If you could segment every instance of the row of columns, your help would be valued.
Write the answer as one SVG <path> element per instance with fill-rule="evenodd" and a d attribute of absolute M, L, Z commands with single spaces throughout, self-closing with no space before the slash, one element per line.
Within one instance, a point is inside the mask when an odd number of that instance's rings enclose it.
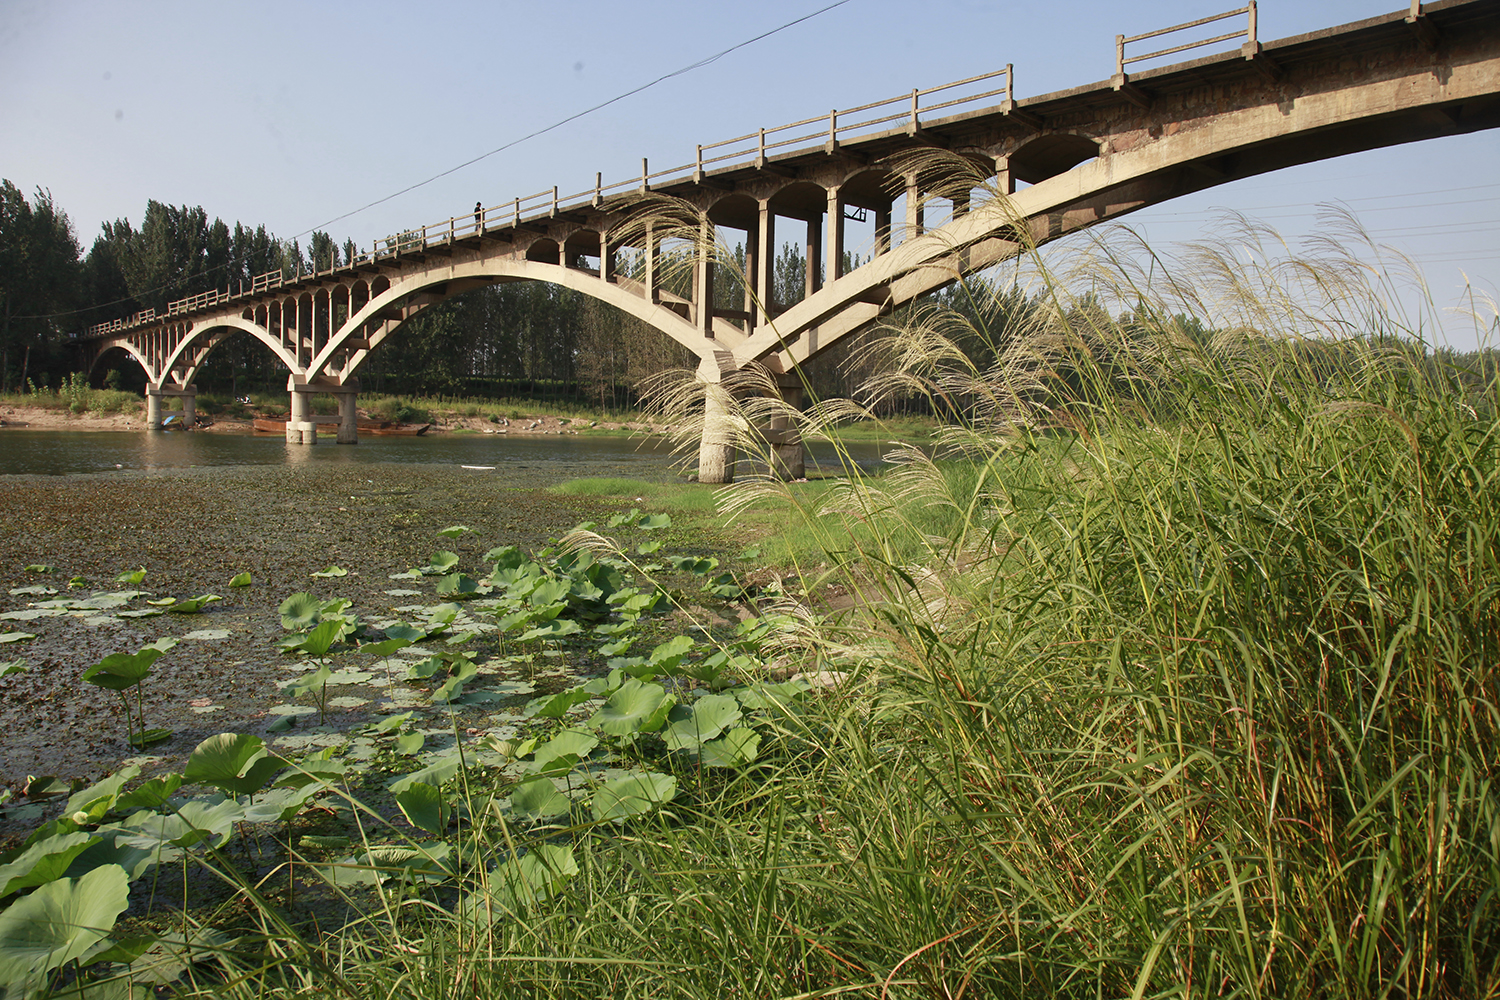
<path fill-rule="evenodd" d="M 316 444 L 318 437 L 318 422 L 313 418 L 310 397 L 318 393 L 328 393 L 337 396 L 339 413 L 335 439 L 338 444 L 358 444 L 357 398 L 358 382 L 342 386 L 308 385 L 297 383 L 290 386 L 290 411 L 286 426 L 286 441 L 290 444 Z M 196 424 L 196 385 L 184 387 L 148 387 L 146 391 L 146 426 L 152 430 L 161 429 L 165 420 L 163 397 L 176 397 L 182 400 L 182 421 L 189 429 Z"/>

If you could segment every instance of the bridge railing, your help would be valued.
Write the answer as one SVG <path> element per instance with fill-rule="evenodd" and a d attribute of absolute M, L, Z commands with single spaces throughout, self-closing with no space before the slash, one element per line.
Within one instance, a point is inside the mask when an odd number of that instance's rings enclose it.
<path fill-rule="evenodd" d="M 153 309 L 149 309 L 127 317 L 85 327 L 84 336 L 96 336 L 105 335 L 148 323 L 155 319 L 157 312 Z"/>
<path fill-rule="evenodd" d="M 556 187 L 491 206 L 477 205 L 473 213 L 459 215 L 378 241 L 372 251 L 356 255 L 349 264 L 357 267 L 498 229 L 516 228 L 586 207 L 599 207 L 608 196 L 647 190 L 657 184 L 701 179 L 706 170 L 744 165 L 764 165 L 768 156 L 800 147 L 822 146 L 831 151 L 842 143 L 878 130 L 903 127 L 914 135 L 933 114 L 1003 97 L 1008 107 L 1014 103 L 1014 67 L 1009 64 L 1003 69 L 926 89 L 917 89 L 894 97 L 699 146 L 693 162 L 653 171 L 643 157 L 641 175 L 606 185 L 597 173 L 594 187 L 565 195 Z M 1002 85 L 950 96 L 957 89 L 1004 79 Z M 940 94 L 946 99 L 926 100 Z"/>
<path fill-rule="evenodd" d="M 1128 65 L 1240 38 L 1253 45 L 1258 39 L 1256 0 L 1249 0 L 1246 6 L 1192 21 L 1132 36 L 1116 35 L 1116 75 L 1123 75 Z M 1129 44 L 1163 36 L 1231 18 L 1241 15 L 1247 15 L 1247 25 L 1245 29 L 1133 56 L 1127 58 L 1125 49 Z"/>
<path fill-rule="evenodd" d="M 850 108 L 698 146 L 693 162 L 652 172 L 643 157 L 640 176 L 606 185 L 598 173 L 593 188 L 563 196 L 558 187 L 487 207 L 476 203 L 476 210 L 378 240 L 371 251 L 355 255 L 344 267 L 355 268 L 499 230 L 514 229 L 586 207 L 600 207 L 607 196 L 634 191 L 645 192 L 659 184 L 701 180 L 707 170 L 766 164 L 769 155 L 820 145 L 830 153 L 844 142 L 883 130 L 902 129 L 914 136 L 934 113 L 965 108 L 1003 95 L 1002 111 L 1014 109 L 1014 67 L 1008 63 L 1004 69 Z M 1116 72 L 1122 76 L 1127 65 L 1244 36 L 1251 44 L 1257 40 L 1256 1 L 1250 0 L 1245 7 L 1142 34 L 1116 37 Z M 1247 29 L 1126 58 L 1126 45 L 1242 15 L 1248 15 Z M 234 298 L 228 290 L 203 293 L 170 303 L 167 315 L 175 315 L 213 306 Z M 85 336 L 107 334 L 155 320 L 154 310 L 85 329 Z M 283 286 L 284 280 L 280 270 L 254 277 L 248 294 L 254 295 Z M 992 86 L 969 93 L 952 94 L 961 88 L 987 84 L 1003 78 L 1003 86 Z M 943 100 L 925 100 L 943 94 Z"/>

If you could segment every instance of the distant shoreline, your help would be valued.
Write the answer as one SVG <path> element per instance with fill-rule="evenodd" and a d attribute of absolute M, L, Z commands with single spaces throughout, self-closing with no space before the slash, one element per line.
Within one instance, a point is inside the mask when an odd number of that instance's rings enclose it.
<path fill-rule="evenodd" d="M 429 433 L 469 432 L 533 436 L 592 433 L 627 433 L 656 434 L 671 433 L 671 426 L 637 422 L 568 420 L 545 414 L 509 419 L 497 424 L 484 417 L 470 417 L 438 413 Z M 138 431 L 146 429 L 141 412 L 103 414 L 95 412 L 76 414 L 65 409 L 41 406 L 2 405 L 0 409 L 0 429 L 16 429 L 74 431 Z M 195 429 L 211 433 L 250 434 L 254 432 L 250 419 L 212 417 L 213 424 Z"/>

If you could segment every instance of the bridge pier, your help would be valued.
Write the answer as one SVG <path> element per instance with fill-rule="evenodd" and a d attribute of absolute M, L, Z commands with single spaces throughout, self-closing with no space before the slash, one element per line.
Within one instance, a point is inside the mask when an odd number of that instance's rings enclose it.
<path fill-rule="evenodd" d="M 178 397 L 182 400 L 183 423 L 188 429 L 196 425 L 196 386 L 190 385 L 181 388 L 169 387 L 155 387 L 148 385 L 146 389 L 146 429 L 162 429 L 164 417 L 163 396 Z"/>
<path fill-rule="evenodd" d="M 698 466 L 698 479 L 699 483 L 726 484 L 734 482 L 736 460 L 737 438 L 732 403 L 726 396 L 726 391 L 720 383 L 705 384 L 704 409 L 704 425 L 700 444 Z"/>
<path fill-rule="evenodd" d="M 337 395 L 340 419 L 336 439 L 337 444 L 358 444 L 356 406 L 358 385 L 344 387 Z"/>
<path fill-rule="evenodd" d="M 290 411 L 286 427 L 286 443 L 291 444 L 301 444 L 312 445 L 317 443 L 317 432 L 316 423 L 310 419 L 309 392 L 302 386 L 294 384 L 291 388 L 290 403 Z"/>
<path fill-rule="evenodd" d="M 777 478 L 785 481 L 800 480 L 806 477 L 804 444 L 789 412 L 772 418 L 764 435 L 770 449 L 771 474 Z M 782 398 L 789 409 L 801 409 L 802 390 L 799 384 L 780 387 Z"/>

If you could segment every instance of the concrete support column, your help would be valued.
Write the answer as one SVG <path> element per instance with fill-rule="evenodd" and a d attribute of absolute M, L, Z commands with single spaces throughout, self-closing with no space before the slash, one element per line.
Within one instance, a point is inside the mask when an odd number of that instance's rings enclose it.
<path fill-rule="evenodd" d="M 844 211 L 845 203 L 842 196 L 840 186 L 836 185 L 828 190 L 827 215 L 827 233 L 826 244 L 827 258 L 824 270 L 824 282 L 831 283 L 842 277 L 843 258 L 845 243 Z"/>
<path fill-rule="evenodd" d="M 603 281 L 611 283 L 615 281 L 617 267 L 615 257 L 616 250 L 610 241 L 608 231 L 600 233 L 600 258 L 599 275 Z"/>
<path fill-rule="evenodd" d="M 770 206 L 768 198 L 759 202 L 759 216 L 754 279 L 759 306 L 757 313 L 757 326 L 769 325 L 774 313 L 774 284 L 776 243 L 775 230 L 775 215 Z"/>
<path fill-rule="evenodd" d="M 338 444 L 358 444 L 357 427 L 357 391 L 346 391 L 338 394 L 339 411 L 340 421 L 338 425 L 336 440 Z"/>
<path fill-rule="evenodd" d="M 290 401 L 290 412 L 286 428 L 286 441 L 290 444 L 316 444 L 317 438 L 316 423 L 310 419 L 309 394 L 299 386 L 291 388 Z"/>
<path fill-rule="evenodd" d="M 878 256 L 889 251 L 891 247 L 892 206 L 887 204 L 882 208 L 876 208 L 875 215 L 874 254 Z"/>
<path fill-rule="evenodd" d="M 999 191 L 1007 195 L 1014 195 L 1016 190 L 1015 181 L 1010 169 L 1008 157 L 999 157 L 996 161 L 996 185 Z"/>
<path fill-rule="evenodd" d="M 153 387 L 148 386 L 146 390 L 146 427 L 151 430 L 160 429 L 162 422 L 162 400 L 160 390 Z"/>
<path fill-rule="evenodd" d="M 770 458 L 772 474 L 783 481 L 805 479 L 805 450 L 799 431 L 789 413 L 773 417 L 765 436 L 771 451 Z M 779 384 L 779 389 L 783 400 L 790 409 L 800 410 L 803 396 L 800 381 L 788 381 L 787 384 Z"/>
<path fill-rule="evenodd" d="M 660 273 L 660 246 L 655 231 L 654 223 L 647 223 L 645 238 L 645 280 L 647 300 L 654 304 L 660 302 L 660 291 L 659 287 Z"/>
<path fill-rule="evenodd" d="M 705 338 L 713 338 L 714 284 L 714 256 L 716 243 L 714 226 L 705 213 L 701 223 L 695 265 L 695 275 L 696 323 L 698 331 Z"/>
<path fill-rule="evenodd" d="M 906 200 L 905 209 L 905 230 L 902 237 L 903 241 L 919 236 L 924 232 L 924 212 L 921 201 L 921 192 L 915 177 L 908 179 L 905 195 Z"/>
<path fill-rule="evenodd" d="M 196 426 L 196 386 L 188 386 L 179 393 L 182 402 L 183 422 L 186 428 L 190 429 Z"/>
<path fill-rule="evenodd" d="M 822 226 L 821 219 L 815 216 L 808 220 L 804 259 L 805 265 L 805 280 L 804 297 L 809 298 L 821 288 Z"/>
<path fill-rule="evenodd" d="M 743 291 L 740 309 L 747 315 L 743 325 L 747 336 L 754 332 L 758 313 L 756 287 L 758 243 L 756 228 L 747 229 L 744 247 L 745 252 L 742 271 L 740 275 Z"/>
<path fill-rule="evenodd" d="M 731 404 L 720 385 L 710 384 L 705 386 L 704 426 L 700 445 L 698 467 L 698 481 L 702 483 L 726 484 L 734 482 L 736 458 L 736 430 L 733 422 Z"/>

